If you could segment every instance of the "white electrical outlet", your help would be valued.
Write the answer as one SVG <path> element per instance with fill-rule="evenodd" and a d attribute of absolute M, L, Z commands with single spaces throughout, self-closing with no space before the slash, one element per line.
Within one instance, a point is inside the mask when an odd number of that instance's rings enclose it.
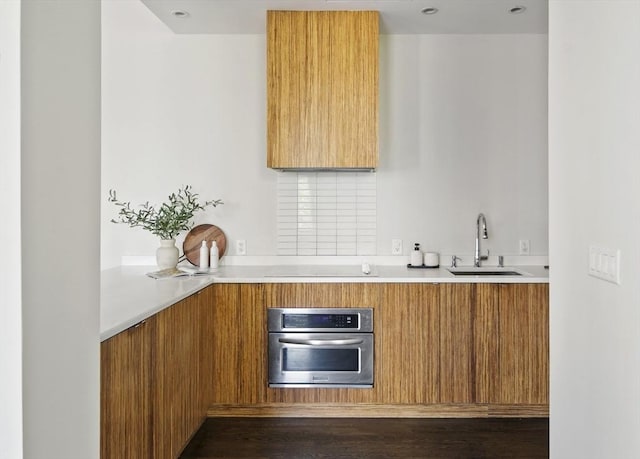
<path fill-rule="evenodd" d="M 246 240 L 237 240 L 236 243 L 236 254 L 241 256 L 246 255 Z"/>
<path fill-rule="evenodd" d="M 589 245 L 588 275 L 613 283 L 620 284 L 620 250 L 609 249 L 593 245 Z"/>
<path fill-rule="evenodd" d="M 394 255 L 402 255 L 402 240 L 400 239 L 392 239 L 391 246 L 391 254 Z"/>
<path fill-rule="evenodd" d="M 520 240 L 519 243 L 519 254 L 522 255 L 529 255 L 530 253 L 530 240 Z"/>

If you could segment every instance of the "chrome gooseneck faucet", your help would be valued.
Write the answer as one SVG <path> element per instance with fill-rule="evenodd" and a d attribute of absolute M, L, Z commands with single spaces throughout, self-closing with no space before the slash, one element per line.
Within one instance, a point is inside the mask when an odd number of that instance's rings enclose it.
<path fill-rule="evenodd" d="M 488 255 L 482 256 L 480 249 L 480 238 L 484 239 L 488 239 L 486 219 L 483 213 L 480 213 L 477 218 L 476 227 L 475 249 L 474 256 L 474 267 L 481 267 L 481 260 L 488 260 Z M 481 234 L 481 227 L 482 229 L 482 237 Z"/>

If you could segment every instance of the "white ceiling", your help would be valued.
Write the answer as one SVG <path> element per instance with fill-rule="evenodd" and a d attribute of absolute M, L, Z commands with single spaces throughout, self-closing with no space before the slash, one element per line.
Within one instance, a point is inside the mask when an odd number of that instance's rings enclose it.
<path fill-rule="evenodd" d="M 381 32 L 388 34 L 476 34 L 547 33 L 548 0 L 140 0 L 175 33 L 194 34 L 265 34 L 265 11 L 270 10 L 378 10 L 381 14 Z M 526 12 L 519 14 L 511 14 L 507 11 L 514 6 L 525 6 Z M 420 12 L 424 7 L 436 7 L 439 11 L 434 15 L 425 15 Z M 177 10 L 189 12 L 187 17 L 178 18 L 171 14 Z"/>

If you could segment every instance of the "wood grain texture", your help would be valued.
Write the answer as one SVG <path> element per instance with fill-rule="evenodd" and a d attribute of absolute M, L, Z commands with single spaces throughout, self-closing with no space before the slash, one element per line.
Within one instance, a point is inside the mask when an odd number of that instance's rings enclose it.
<path fill-rule="evenodd" d="M 475 376 L 473 324 L 475 307 L 473 284 L 440 284 L 440 307 L 439 311 L 440 335 L 440 395 L 439 402 L 444 403 L 471 403 L 475 401 Z"/>
<path fill-rule="evenodd" d="M 499 403 L 500 399 L 499 356 L 499 290 L 495 284 L 482 283 L 474 285 L 475 293 L 474 344 L 475 362 L 475 403 Z"/>
<path fill-rule="evenodd" d="M 500 310 L 499 315 L 499 368 L 500 390 L 499 401 L 504 404 L 549 404 L 549 297 L 547 284 L 500 284 L 499 289 Z"/>
<path fill-rule="evenodd" d="M 214 338 L 216 331 L 214 316 L 214 312 L 217 305 L 214 290 L 215 286 L 211 285 L 203 290 L 195 298 L 198 304 L 198 315 L 199 337 L 198 344 L 199 348 L 197 352 L 200 357 L 200 364 L 198 368 L 198 374 L 199 386 L 198 390 L 199 400 L 198 405 L 200 408 L 201 412 L 205 412 L 210 405 L 214 402 L 215 392 L 214 365 Z"/>
<path fill-rule="evenodd" d="M 485 404 L 371 404 L 362 403 L 356 404 L 332 403 L 266 403 L 264 404 L 238 405 L 212 405 L 208 411 L 208 417 L 317 417 L 336 418 L 340 417 L 387 418 L 476 418 L 499 417 L 549 417 L 549 405 L 507 405 Z"/>
<path fill-rule="evenodd" d="M 374 355 L 379 355 L 381 351 L 381 344 L 377 334 L 382 328 L 379 306 L 380 288 L 378 284 L 349 283 L 343 284 L 334 284 L 316 283 L 312 284 L 265 284 L 265 302 L 267 307 L 372 307 L 374 319 Z M 316 388 L 304 389 L 271 388 L 267 389 L 265 402 L 278 403 L 370 403 L 378 399 L 381 385 L 381 369 L 376 363 L 379 359 L 374 357 L 374 389 L 355 389 L 351 388 L 339 389 Z"/>
<path fill-rule="evenodd" d="M 377 166 L 378 152 L 378 77 L 379 17 L 377 11 L 268 11 L 267 16 L 267 166 L 273 168 L 373 168 Z"/>
<path fill-rule="evenodd" d="M 189 262 L 195 266 L 199 266 L 200 258 L 200 249 L 203 240 L 207 242 L 207 246 L 210 250 L 212 246 L 212 241 L 215 241 L 219 251 L 219 260 L 223 256 L 226 251 L 226 237 L 223 231 L 217 226 L 210 224 L 201 224 L 191 229 L 187 234 L 183 242 L 183 252 Z"/>
<path fill-rule="evenodd" d="M 488 417 L 518 417 L 516 418 L 525 417 L 549 417 L 549 406 L 548 402 L 543 404 L 488 404 Z"/>
<path fill-rule="evenodd" d="M 439 358 L 440 346 L 439 311 L 439 286 L 430 284 L 386 284 L 383 289 L 380 311 L 380 326 L 377 330 L 376 337 L 380 342 L 377 364 L 379 370 L 379 403 L 405 403 L 412 404 L 435 403 L 439 402 Z"/>
<path fill-rule="evenodd" d="M 263 286 L 259 284 L 217 284 L 212 287 L 215 306 L 213 310 L 214 333 L 211 339 L 211 346 L 214 389 L 213 399 L 215 403 L 230 403 L 234 404 L 259 403 L 264 401 L 267 382 L 267 356 L 266 317 L 263 302 Z"/>
<path fill-rule="evenodd" d="M 102 459 L 143 458 L 151 457 L 151 429 L 150 384 L 151 339 L 154 322 L 152 318 L 137 326 L 124 331 L 105 341 L 101 345 L 101 451 L 100 455 Z"/>
<path fill-rule="evenodd" d="M 209 287 L 144 321 L 141 326 L 129 329 L 102 343 L 101 352 L 101 458 L 173 458 L 177 456 L 206 416 L 206 410 L 212 403 L 211 354 L 203 337 L 212 334 L 211 297 Z"/>
<path fill-rule="evenodd" d="M 200 404 L 201 400 L 199 370 L 202 357 L 200 353 L 201 345 L 200 310 L 199 295 L 194 295 L 156 314 L 156 326 L 155 347 L 152 362 L 153 383 L 152 387 L 153 419 L 153 459 L 176 458 L 204 419 L 206 411 Z"/>
<path fill-rule="evenodd" d="M 267 333 L 264 321 L 266 315 L 257 291 L 250 301 L 240 301 L 240 287 L 228 284 L 216 286 L 219 296 L 215 301 L 218 305 L 226 303 L 223 309 L 216 307 L 217 322 L 225 332 L 219 336 L 214 351 L 217 371 L 214 379 L 221 382 L 221 389 L 215 399 L 218 404 L 268 403 L 423 404 L 494 404 L 523 403 L 540 406 L 548 403 L 548 299 L 545 285 L 516 284 L 503 291 L 497 284 L 264 284 L 264 302 L 266 307 L 374 307 L 375 361 L 373 389 L 301 389 L 267 388 Z M 234 325 L 240 319 L 250 327 L 239 333 Z M 511 307 L 505 316 L 500 315 L 504 304 L 520 304 L 519 308 Z M 253 352 L 255 348 L 261 349 L 259 355 Z M 535 346 L 530 342 L 533 338 L 537 339 Z M 528 335 L 529 341 L 520 341 Z"/>
<path fill-rule="evenodd" d="M 548 286 L 544 284 L 439 284 L 216 284 L 148 319 L 145 325 L 125 331 L 101 344 L 101 457 L 175 457 L 196 430 L 211 403 L 218 407 L 208 413 L 223 411 L 279 415 L 382 416 L 490 416 L 495 417 L 548 416 Z M 376 338 L 375 388 L 371 389 L 267 389 L 267 353 L 266 307 L 316 307 L 373 307 Z"/>

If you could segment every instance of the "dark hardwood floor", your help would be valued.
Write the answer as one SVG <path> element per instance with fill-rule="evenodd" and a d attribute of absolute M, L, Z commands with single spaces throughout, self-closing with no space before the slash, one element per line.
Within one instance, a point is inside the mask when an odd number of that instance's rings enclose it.
<path fill-rule="evenodd" d="M 352 418 L 208 418 L 181 455 L 180 459 L 211 458 L 280 458 L 285 459 L 320 458 L 344 459 L 363 458 L 427 458 L 431 459 L 530 458 L 548 458 L 548 419 L 533 418 L 525 419 L 440 419 L 378 418 L 374 419 Z"/>

